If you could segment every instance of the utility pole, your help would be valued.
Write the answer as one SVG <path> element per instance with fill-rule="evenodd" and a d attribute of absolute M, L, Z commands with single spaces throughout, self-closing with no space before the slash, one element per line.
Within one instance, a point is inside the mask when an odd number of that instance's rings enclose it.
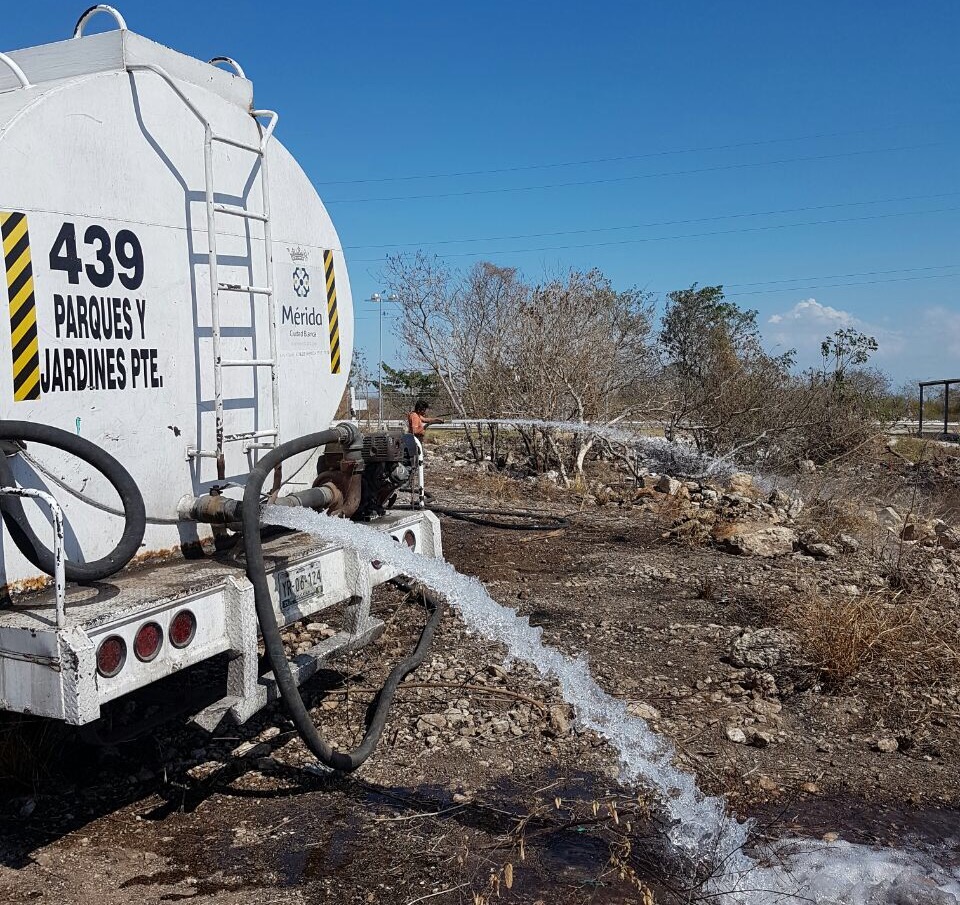
<path fill-rule="evenodd" d="M 378 376 L 378 417 L 379 427 L 383 428 L 383 338 L 382 334 L 383 312 L 382 306 L 384 301 L 393 302 L 399 302 L 399 295 L 396 293 L 389 293 L 385 299 L 381 292 L 374 292 L 371 296 L 369 300 L 378 305 L 379 347 Z"/>

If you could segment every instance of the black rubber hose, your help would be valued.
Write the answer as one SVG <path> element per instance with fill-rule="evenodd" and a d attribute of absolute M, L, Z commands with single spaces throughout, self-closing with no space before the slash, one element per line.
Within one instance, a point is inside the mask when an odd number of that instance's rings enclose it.
<path fill-rule="evenodd" d="M 424 490 L 423 495 L 426 502 L 424 508 L 454 519 L 503 530 L 542 531 L 570 527 L 570 521 L 568 517 L 554 515 L 540 511 L 485 508 L 457 508 L 435 502 L 433 493 Z M 391 508 L 402 509 L 414 509 L 415 507 L 405 504 L 395 504 Z M 505 521 L 511 518 L 521 518 L 529 521 L 520 523 Z"/>
<path fill-rule="evenodd" d="M 146 526 L 145 506 L 140 490 L 127 470 L 114 458 L 92 442 L 62 429 L 30 422 L 2 420 L 0 424 L 0 441 L 15 442 L 31 442 L 55 448 L 81 459 L 106 477 L 120 497 L 124 520 L 123 532 L 116 546 L 105 557 L 89 562 L 65 561 L 65 571 L 67 580 L 86 582 L 101 580 L 121 570 L 139 552 Z M 23 555 L 37 568 L 49 575 L 54 575 L 54 555 L 37 536 L 29 522 L 19 497 L 3 495 L 0 499 L 0 512 L 11 537 Z M 0 452 L 0 485 L 15 486 L 15 479 L 6 455 Z"/>
<path fill-rule="evenodd" d="M 410 656 L 395 666 L 375 700 L 362 743 L 351 752 L 336 751 L 318 731 L 305 705 L 287 659 L 270 594 L 260 533 L 260 504 L 263 484 L 276 467 L 289 457 L 334 442 L 349 446 L 358 436 L 357 427 L 345 422 L 333 429 L 309 435 L 287 442 L 268 452 L 248 476 L 243 498 L 242 511 L 243 536 L 247 575 L 253 586 L 256 610 L 266 653 L 287 712 L 307 746 L 320 761 L 332 769 L 343 772 L 355 770 L 370 756 L 383 732 L 388 711 L 400 681 L 421 663 L 425 656 L 442 613 L 439 599 L 431 593 L 425 594 L 431 613 L 415 649 Z"/>
<path fill-rule="evenodd" d="M 457 508 L 435 503 L 427 503 L 426 508 L 451 518 L 483 526 L 507 530 L 518 530 L 541 531 L 569 527 L 570 523 L 568 518 L 531 510 L 492 509 L 488 508 Z M 518 523 L 505 521 L 512 518 L 528 520 Z"/>

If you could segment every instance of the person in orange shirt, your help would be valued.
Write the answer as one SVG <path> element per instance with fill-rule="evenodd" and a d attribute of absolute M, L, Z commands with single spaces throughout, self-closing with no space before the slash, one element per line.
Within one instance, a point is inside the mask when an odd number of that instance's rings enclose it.
<path fill-rule="evenodd" d="M 430 406 L 428 401 L 424 399 L 418 399 L 415 404 L 414 408 L 407 416 L 408 432 L 418 439 L 422 444 L 426 427 L 432 424 L 443 423 L 442 419 L 428 417 L 426 414 Z"/>

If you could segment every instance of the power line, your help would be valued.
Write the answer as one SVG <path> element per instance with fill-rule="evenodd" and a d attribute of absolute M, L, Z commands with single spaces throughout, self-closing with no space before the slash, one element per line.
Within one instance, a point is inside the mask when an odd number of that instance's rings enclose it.
<path fill-rule="evenodd" d="M 890 131 L 898 127 L 889 126 L 870 129 L 822 133 L 800 136 L 758 140 L 720 145 L 674 149 L 643 153 L 567 161 L 520 165 L 506 167 L 441 173 L 407 174 L 397 176 L 334 180 L 314 183 L 319 186 L 350 185 L 423 180 L 443 179 L 505 174 L 516 172 L 590 165 L 656 158 L 691 153 L 707 153 L 787 143 L 844 137 Z"/>
<path fill-rule="evenodd" d="M 867 280 L 851 282 L 816 284 L 801 286 L 794 286 L 730 293 L 729 298 L 736 298 L 760 294 L 795 292 L 805 292 L 828 288 L 840 288 L 850 286 L 857 286 L 960 277 L 960 273 L 946 273 Z M 873 271 L 815 277 L 782 278 L 775 280 L 736 284 L 723 284 L 725 290 L 738 287 L 779 283 L 790 283 L 805 280 L 829 279 L 890 274 L 895 273 L 912 273 L 936 269 L 959 268 L 960 263 L 911 268 L 905 268 L 883 271 Z"/>
<path fill-rule="evenodd" d="M 943 208 L 921 211 L 892 212 L 854 217 L 806 221 L 797 223 L 778 224 L 687 234 L 650 237 L 643 237 L 594 243 L 558 245 L 516 249 L 504 249 L 493 251 L 459 252 L 436 256 L 442 259 L 465 257 L 494 257 L 500 255 L 512 255 L 548 251 L 588 249 L 654 242 L 711 237 L 814 226 L 828 225 L 884 219 L 906 216 L 915 216 L 942 213 L 957 212 L 960 207 Z M 386 257 L 372 259 L 357 259 L 351 263 L 381 263 L 387 261 Z"/>
<path fill-rule="evenodd" d="M 776 215 L 863 206 L 936 199 L 957 196 L 960 192 L 947 192 L 928 195 L 905 196 L 893 198 L 848 202 L 753 212 L 747 212 L 715 216 L 651 222 L 639 224 L 611 226 L 549 232 L 411 242 L 344 246 L 343 250 L 384 249 L 446 245 L 493 241 L 506 241 L 535 238 L 546 238 L 667 226 Z"/>
<path fill-rule="evenodd" d="M 328 206 L 334 204 L 386 202 L 435 199 L 532 191 L 592 185 L 607 184 L 666 177 L 682 176 L 798 163 L 857 157 L 872 154 L 917 150 L 937 146 L 939 142 L 925 144 L 853 151 L 782 159 L 769 161 L 747 162 L 646 174 L 638 174 L 598 179 L 515 187 L 480 189 L 440 193 L 372 198 L 332 199 L 325 202 Z"/>
<path fill-rule="evenodd" d="M 773 284 L 791 283 L 801 281 L 831 279 L 842 279 L 865 276 L 883 276 L 896 273 L 911 273 L 960 267 L 960 262 L 942 265 L 931 265 L 919 267 L 902 268 L 887 270 L 850 273 L 799 277 L 795 278 L 783 278 L 771 280 L 743 283 L 723 284 L 725 288 L 760 286 L 765 286 Z"/>
<path fill-rule="evenodd" d="M 828 288 L 836 288 L 848 286 L 858 286 L 911 281 L 917 281 L 955 277 L 960 277 L 959 273 L 943 274 L 907 277 L 839 283 L 812 285 L 797 287 L 787 287 L 776 289 L 757 290 L 739 293 L 733 293 L 731 297 L 739 297 L 760 294 L 766 294 L 778 292 L 805 292 Z"/>

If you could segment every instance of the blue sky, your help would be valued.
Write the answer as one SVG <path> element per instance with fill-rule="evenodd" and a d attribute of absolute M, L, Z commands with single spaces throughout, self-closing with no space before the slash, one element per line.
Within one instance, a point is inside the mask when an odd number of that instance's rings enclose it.
<path fill-rule="evenodd" d="M 258 103 L 280 111 L 279 137 L 299 159 L 327 203 L 348 255 L 357 309 L 359 345 L 377 361 L 377 309 L 361 301 L 382 286 L 379 260 L 388 251 L 422 247 L 464 267 L 482 258 L 520 267 L 532 277 L 597 265 L 620 287 L 639 286 L 660 294 L 695 283 L 726 285 L 730 297 L 756 310 L 771 348 L 797 347 L 802 363 L 814 361 L 821 337 L 839 326 L 854 326 L 878 336 L 878 363 L 897 381 L 960 375 L 960 121 L 958 111 L 960 4 L 938 0 L 903 2 L 570 2 L 400 3 L 119 2 L 132 30 L 196 56 L 233 55 L 255 82 Z M 65 38 L 85 2 L 34 0 L 4 9 L 0 48 L 9 49 Z M 398 361 L 395 343 L 386 329 L 386 360 Z"/>

